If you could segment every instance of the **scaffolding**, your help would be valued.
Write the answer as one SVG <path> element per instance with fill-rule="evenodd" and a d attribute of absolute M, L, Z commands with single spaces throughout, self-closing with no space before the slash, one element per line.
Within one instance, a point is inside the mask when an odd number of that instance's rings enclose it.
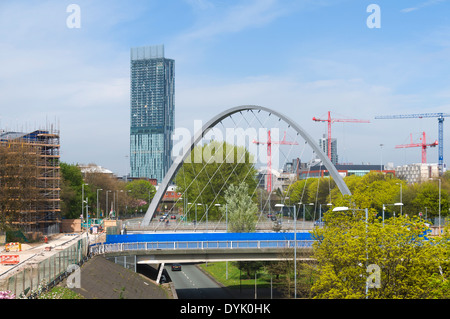
<path fill-rule="evenodd" d="M 22 207 L 19 211 L 15 211 L 12 217 L 11 224 L 27 233 L 35 233 L 50 234 L 59 232 L 59 228 L 61 221 L 60 196 L 60 145 L 59 130 L 37 130 L 30 133 L 6 132 L 0 134 L 0 147 L 6 147 L 16 149 L 17 151 L 21 148 L 32 155 L 34 163 L 28 164 L 33 166 L 32 171 L 34 171 L 33 181 L 35 194 L 27 208 Z M 19 185 L 10 185 L 6 187 L 19 187 Z M 15 165 L 24 165 L 18 163 Z"/>

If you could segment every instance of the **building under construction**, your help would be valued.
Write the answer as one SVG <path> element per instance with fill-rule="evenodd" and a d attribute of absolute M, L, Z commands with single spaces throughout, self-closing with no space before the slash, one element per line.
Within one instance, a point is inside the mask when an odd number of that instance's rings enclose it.
<path fill-rule="evenodd" d="M 49 234 L 58 232 L 61 221 L 60 198 L 60 144 L 59 131 L 52 130 L 37 130 L 30 133 L 8 132 L 0 132 L 0 146 L 2 153 L 2 165 L 0 165 L 0 211 L 2 219 L 0 226 L 19 229 L 26 233 L 36 233 Z"/>

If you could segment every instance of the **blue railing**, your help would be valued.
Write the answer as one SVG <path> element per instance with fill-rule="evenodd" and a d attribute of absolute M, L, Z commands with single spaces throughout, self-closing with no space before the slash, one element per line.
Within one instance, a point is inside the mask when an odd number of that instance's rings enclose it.
<path fill-rule="evenodd" d="M 148 233 L 138 234 L 116 235 L 106 235 L 106 243 L 120 243 L 153 242 L 183 242 L 181 241 L 197 242 L 204 241 L 202 242 L 233 241 L 277 241 L 294 240 L 295 234 L 292 232 L 285 232 L 281 233 L 269 232 L 241 233 L 213 233 L 195 232 L 185 233 L 182 232 L 178 233 Z M 309 232 L 296 232 L 296 240 L 312 240 L 313 238 Z"/>

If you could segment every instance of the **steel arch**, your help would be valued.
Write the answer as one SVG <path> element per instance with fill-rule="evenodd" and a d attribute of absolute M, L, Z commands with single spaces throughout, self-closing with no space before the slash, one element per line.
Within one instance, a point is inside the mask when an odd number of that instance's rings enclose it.
<path fill-rule="evenodd" d="M 335 181 L 340 191 L 344 195 L 351 195 L 351 193 L 347 186 L 335 167 L 328 158 L 314 141 L 311 136 L 296 123 L 288 117 L 279 112 L 265 107 L 254 105 L 245 105 L 231 108 L 218 114 L 210 120 L 203 126 L 202 130 L 196 133 L 191 139 L 190 148 L 184 147 L 182 155 L 178 156 L 169 169 L 150 204 L 141 224 L 143 226 L 148 226 L 169 185 L 169 184 L 187 157 L 195 146 L 208 131 L 224 119 L 236 113 L 252 110 L 259 111 L 264 111 L 268 113 L 273 114 L 283 120 L 299 133 L 312 148 L 328 170 Z"/>

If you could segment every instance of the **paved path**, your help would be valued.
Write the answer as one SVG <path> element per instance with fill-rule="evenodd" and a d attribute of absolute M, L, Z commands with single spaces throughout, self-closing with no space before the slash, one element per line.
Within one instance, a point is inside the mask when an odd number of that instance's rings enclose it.
<path fill-rule="evenodd" d="M 81 266 L 80 283 L 80 288 L 70 289 L 80 294 L 87 299 L 171 299 L 170 287 L 167 285 L 163 287 L 158 285 L 151 280 L 144 276 L 115 263 L 107 260 L 101 256 L 97 256 L 90 259 Z M 61 284 L 65 285 L 65 281 Z"/>
<path fill-rule="evenodd" d="M 38 243 L 22 244 L 22 251 L 12 251 L 6 252 L 4 246 L 0 248 L 0 255 L 19 255 L 19 263 L 15 265 L 4 265 L 0 264 L 0 279 L 8 277 L 13 273 L 25 267 L 29 264 L 34 264 L 46 259 L 64 249 L 87 234 L 58 234 L 51 237 L 47 243 L 42 242 Z"/>

